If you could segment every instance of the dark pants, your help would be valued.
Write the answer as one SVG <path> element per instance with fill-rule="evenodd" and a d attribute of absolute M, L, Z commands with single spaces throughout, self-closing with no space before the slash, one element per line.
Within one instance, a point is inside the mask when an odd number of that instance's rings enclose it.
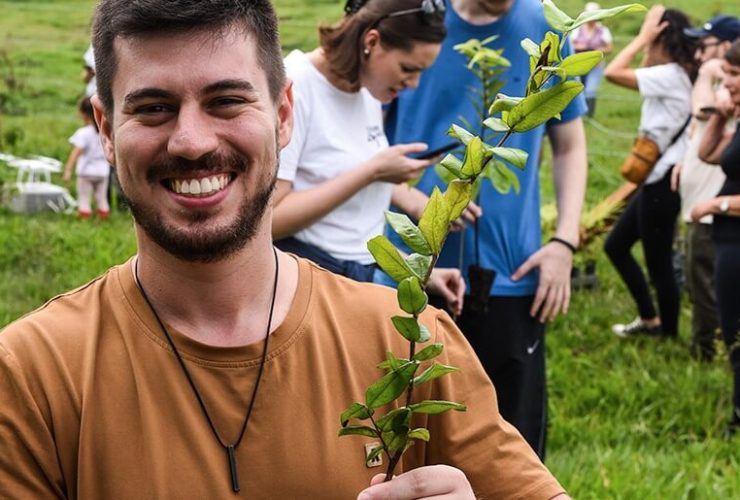
<path fill-rule="evenodd" d="M 326 269 L 333 272 L 361 282 L 372 282 L 374 273 L 376 268 L 376 264 L 364 265 L 357 262 L 337 259 L 332 256 L 317 246 L 300 241 L 292 237 L 274 241 L 274 245 L 281 250 L 287 252 L 306 258 Z"/>
<path fill-rule="evenodd" d="M 534 296 L 520 297 L 490 297 L 487 313 L 474 313 L 467 305 L 470 297 L 466 297 L 466 305 L 458 321 L 458 325 L 474 349 L 496 389 L 500 413 L 508 422 L 515 426 L 543 461 L 545 456 L 547 408 L 544 325 L 529 315 Z"/>
<path fill-rule="evenodd" d="M 637 241 L 641 241 L 648 271 L 652 284 L 656 291 L 663 333 L 669 336 L 677 336 L 680 298 L 672 261 L 672 247 L 675 233 L 677 216 L 680 209 L 680 196 L 670 189 L 670 170 L 659 182 L 641 186 L 625 208 L 605 242 L 605 251 L 623 280 L 637 305 L 641 318 L 653 318 L 657 316 L 646 279 L 640 266 L 631 253 L 631 249 Z"/>
<path fill-rule="evenodd" d="M 727 346 L 734 380 L 733 401 L 735 409 L 740 409 L 740 275 L 740 242 L 715 242 L 716 266 L 715 276 L 717 304 L 719 309 L 720 321 L 723 338 Z"/>
<path fill-rule="evenodd" d="M 692 307 L 692 334 L 691 351 L 694 356 L 700 359 L 711 360 L 715 354 L 715 340 L 719 326 L 714 277 L 715 267 L 715 259 L 714 244 L 712 240 L 712 224 L 688 223 L 686 243 L 686 284 Z"/>

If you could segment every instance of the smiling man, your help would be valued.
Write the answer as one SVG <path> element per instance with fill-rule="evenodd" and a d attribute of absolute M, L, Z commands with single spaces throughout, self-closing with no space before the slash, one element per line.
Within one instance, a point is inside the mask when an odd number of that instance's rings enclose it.
<path fill-rule="evenodd" d="M 289 141 L 292 124 L 292 90 L 285 80 L 273 7 L 265 0 L 104 0 L 97 8 L 93 29 L 99 92 L 94 101 L 106 156 L 115 167 L 134 216 L 138 254 L 80 289 L 60 296 L 0 332 L 0 498 L 8 498 L 266 498 L 422 498 L 446 495 L 450 498 L 551 498 L 565 494 L 513 427 L 498 416 L 495 392 L 468 345 L 447 315 L 431 308 L 421 316 L 437 341 L 446 345 L 440 362 L 465 367 L 462 373 L 419 387 L 417 397 L 467 402 L 470 410 L 419 419 L 412 424 L 429 428 L 433 438 L 409 451 L 393 481 L 379 484 L 379 469 L 366 465 L 367 437 L 336 438 L 340 413 L 381 374 L 375 367 L 388 350 L 402 353 L 407 347 L 388 320 L 397 310 L 395 295 L 387 289 L 347 280 L 273 248 L 271 238 L 271 202 L 279 151 Z"/>

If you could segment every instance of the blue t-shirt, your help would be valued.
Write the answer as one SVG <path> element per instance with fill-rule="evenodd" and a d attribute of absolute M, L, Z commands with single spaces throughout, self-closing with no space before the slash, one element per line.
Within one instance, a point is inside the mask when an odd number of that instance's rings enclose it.
<path fill-rule="evenodd" d="M 503 49 L 503 54 L 512 65 L 501 77 L 507 82 L 501 92 L 513 96 L 523 96 L 529 76 L 529 57 L 519 43 L 526 37 L 538 43 L 551 28 L 544 19 L 543 8 L 539 0 L 515 0 L 509 12 L 493 23 L 486 25 L 472 25 L 461 18 L 448 3 L 446 22 L 448 33 L 439 56 L 433 65 L 423 73 L 418 88 L 405 90 L 390 108 L 385 130 L 391 143 L 426 142 L 432 149 L 452 141 L 446 133 L 452 123 L 464 125 L 463 117 L 477 128 L 480 122 L 468 92 L 469 87 L 479 88 L 480 83 L 467 66 L 467 58 L 453 50 L 453 46 L 473 38 L 482 40 L 492 35 L 500 36 L 489 47 Z M 541 126 L 527 133 L 514 133 L 504 145 L 522 149 L 530 154 L 524 171 L 512 167 L 521 182 L 521 193 L 499 194 L 487 179 L 482 184 L 480 202 L 484 214 L 479 223 L 479 238 L 480 266 L 496 270 L 497 274 L 490 295 L 503 296 L 523 296 L 533 294 L 537 286 L 536 270 L 515 284 L 510 277 L 519 266 L 541 246 L 539 175 L 537 165 L 545 128 Z M 437 267 L 460 267 L 460 233 L 450 233 Z M 469 226 L 464 233 L 463 272 L 467 277 L 467 268 L 476 262 L 475 256 L 476 248 L 473 228 Z M 562 120 L 552 120 L 547 124 L 569 121 L 582 115 L 586 109 L 584 98 L 580 95 L 561 114 Z M 428 195 L 436 184 L 444 192 L 444 185 L 431 167 L 423 176 L 417 187 Z M 396 245 L 403 245 L 395 234 L 388 228 L 386 232 Z M 562 57 L 571 53 L 568 43 Z M 386 276 L 384 284 L 393 284 Z M 496 138 L 487 140 L 495 144 Z"/>

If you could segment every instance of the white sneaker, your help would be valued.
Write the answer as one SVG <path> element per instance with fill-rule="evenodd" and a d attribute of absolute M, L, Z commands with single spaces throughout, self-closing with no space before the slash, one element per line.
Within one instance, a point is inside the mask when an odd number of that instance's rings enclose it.
<path fill-rule="evenodd" d="M 614 324 L 612 327 L 612 332 L 616 335 L 623 338 L 641 334 L 654 335 L 659 334 L 661 329 L 660 325 L 649 327 L 639 316 L 631 322 L 626 324 Z"/>

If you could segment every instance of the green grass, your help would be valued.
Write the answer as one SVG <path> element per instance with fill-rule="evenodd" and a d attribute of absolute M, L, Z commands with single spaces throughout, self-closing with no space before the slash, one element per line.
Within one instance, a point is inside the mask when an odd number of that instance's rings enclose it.
<path fill-rule="evenodd" d="M 547 464 L 575 498 L 701 499 L 740 498 L 739 439 L 730 444 L 718 438 L 729 412 L 730 380 L 726 355 L 711 364 L 696 363 L 688 357 L 689 307 L 682 309 L 680 341 L 618 340 L 608 330 L 613 322 L 631 319 L 636 311 L 622 284 L 602 254 L 599 242 L 578 258 L 595 257 L 601 286 L 596 292 L 575 292 L 570 312 L 548 327 L 548 361 L 551 421 Z M 74 103 L 84 87 L 80 79 L 81 61 L 87 42 L 92 0 L 0 1 L 0 150 L 18 155 L 44 154 L 64 160 L 69 151 L 67 138 L 79 126 Z M 136 252 L 130 217 L 115 212 L 107 223 L 81 221 L 72 216 L 50 214 L 28 217 L 0 211 L 0 328 L 59 293 L 82 284 Z M 592 206 L 621 183 L 616 166 L 629 145 L 638 120 L 639 102 L 634 93 L 603 83 L 595 119 L 610 129 L 606 132 L 587 124 L 590 175 L 587 203 Z M 343 2 L 332 0 L 277 0 L 285 49 L 309 49 L 316 44 L 316 24 L 338 19 Z M 675 0 L 672 5 L 686 10 L 697 22 L 719 12 L 740 13 L 737 1 Z M 627 16 L 610 22 L 619 47 L 639 30 L 640 16 Z M 547 159 L 542 170 L 544 200 L 553 200 Z M 575 13 L 583 2 L 570 0 L 558 2 L 568 13 Z M 15 88 L 8 87 L 9 72 L 2 55 L 6 55 L 16 76 Z M 15 172 L 0 163 L 0 182 L 14 178 Z M 614 6 L 620 1 L 602 1 L 602 6 Z"/>

